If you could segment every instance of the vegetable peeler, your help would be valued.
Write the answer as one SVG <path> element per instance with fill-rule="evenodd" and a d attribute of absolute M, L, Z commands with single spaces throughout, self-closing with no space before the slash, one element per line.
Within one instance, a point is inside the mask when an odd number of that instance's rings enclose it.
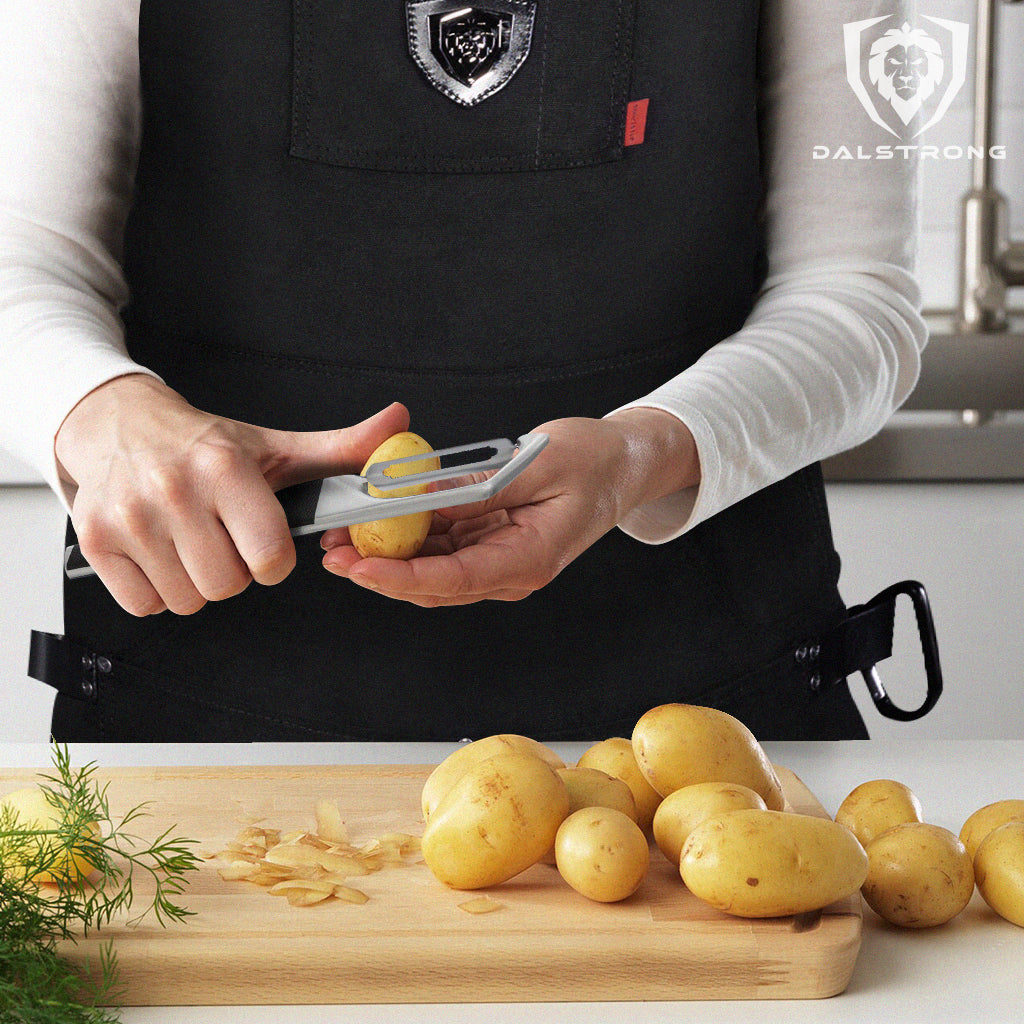
<path fill-rule="evenodd" d="M 548 442 L 548 434 L 527 432 L 514 443 L 504 437 L 371 464 L 363 475 L 345 474 L 299 484 L 283 489 L 276 494 L 285 511 L 291 534 L 297 536 L 355 524 L 484 500 L 500 491 L 531 463 Z M 482 481 L 412 495 L 388 496 L 387 492 L 452 479 L 473 473 L 493 471 L 493 475 Z M 96 572 L 82 555 L 78 545 L 74 543 L 65 549 L 65 573 L 70 579 L 92 575 Z M 421 463 L 438 458 L 442 468 L 399 476 L 394 476 L 394 468 L 403 464 Z M 368 492 L 371 485 L 384 495 L 379 497 Z"/>

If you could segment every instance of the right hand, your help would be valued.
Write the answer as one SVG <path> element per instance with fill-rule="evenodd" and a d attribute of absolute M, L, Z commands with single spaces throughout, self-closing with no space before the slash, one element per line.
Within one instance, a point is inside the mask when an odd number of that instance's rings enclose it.
<path fill-rule="evenodd" d="M 139 617 L 168 609 L 177 614 L 194 614 L 208 601 L 222 600 L 243 591 L 252 580 L 269 585 L 282 581 L 295 566 L 295 549 L 283 510 L 273 492 L 293 484 L 360 469 L 374 449 L 389 436 L 408 428 L 409 412 L 397 402 L 351 428 L 313 432 L 293 432 L 268 429 L 202 412 L 160 381 L 146 375 L 132 374 L 110 380 L 85 396 L 66 417 L 55 438 L 55 452 L 81 551 L 121 607 Z"/>

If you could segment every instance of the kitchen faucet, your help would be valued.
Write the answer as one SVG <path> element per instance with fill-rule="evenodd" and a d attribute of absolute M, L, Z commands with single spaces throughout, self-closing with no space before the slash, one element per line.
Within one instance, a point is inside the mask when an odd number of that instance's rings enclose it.
<path fill-rule="evenodd" d="M 997 0 L 978 0 L 976 54 L 974 143 L 978 157 L 973 163 L 973 187 L 963 198 L 959 312 L 956 327 L 959 332 L 972 334 L 1005 331 L 1008 325 L 1006 310 L 1006 292 L 1009 287 L 1024 287 L 1024 242 L 1011 242 L 1009 228 L 1009 211 L 1006 197 L 995 188 L 993 181 L 992 143 L 994 122 L 994 57 L 997 21 Z M 1022 0 L 1002 0 L 1006 3 L 1018 3 Z"/>

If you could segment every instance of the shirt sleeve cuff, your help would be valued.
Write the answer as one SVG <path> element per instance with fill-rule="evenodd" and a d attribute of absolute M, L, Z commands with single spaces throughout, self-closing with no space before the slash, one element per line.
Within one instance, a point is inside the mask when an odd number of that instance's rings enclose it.
<path fill-rule="evenodd" d="M 720 506 L 719 489 L 721 478 L 721 456 L 712 427 L 701 411 L 694 406 L 683 402 L 669 404 L 648 398 L 642 398 L 619 407 L 606 415 L 632 408 L 654 408 L 673 414 L 685 424 L 693 436 L 696 446 L 700 469 L 700 481 L 697 485 L 680 490 L 639 506 L 626 515 L 617 525 L 625 533 L 633 539 L 649 544 L 666 543 L 682 535 L 704 520 L 710 518 Z"/>
<path fill-rule="evenodd" d="M 46 367 L 45 376 L 19 382 L 19 387 L 4 388 L 12 403 L 4 417 L 15 427 L 20 423 L 21 430 L 13 429 L 12 453 L 36 469 L 54 491 L 69 514 L 71 505 L 60 478 L 54 447 L 56 435 L 68 414 L 82 398 L 101 385 L 117 377 L 139 373 L 162 380 L 156 373 L 138 364 L 117 347 L 112 346 L 108 335 L 97 336 L 80 328 L 80 336 L 73 338 L 63 336 Z M 31 424 L 31 432 L 25 430 L 25 424 Z"/>

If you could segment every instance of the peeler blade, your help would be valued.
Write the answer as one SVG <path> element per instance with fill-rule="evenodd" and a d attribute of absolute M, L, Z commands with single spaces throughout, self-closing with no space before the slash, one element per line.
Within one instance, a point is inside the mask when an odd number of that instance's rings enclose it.
<path fill-rule="evenodd" d="M 512 459 L 517 445 L 505 438 L 499 438 L 480 443 L 461 445 L 438 450 L 421 455 L 415 455 L 372 464 L 363 475 L 367 483 L 382 491 L 451 479 L 473 473 L 500 469 Z M 396 476 L 393 471 L 396 466 L 428 462 L 438 458 L 442 468 Z"/>
<path fill-rule="evenodd" d="M 330 528 L 437 509 L 484 500 L 503 488 L 531 463 L 548 442 L 548 434 L 528 432 L 514 443 L 504 438 L 439 450 L 435 452 L 372 465 L 363 476 L 341 476 L 324 479 L 315 512 L 308 526 L 300 529 L 304 532 L 322 531 Z M 414 495 L 388 496 L 386 491 L 465 476 L 480 471 L 494 471 L 485 479 Z M 449 464 L 439 469 L 397 477 L 384 475 L 396 465 L 419 462 L 436 457 Z M 383 493 L 379 496 L 369 494 L 370 484 Z"/>

